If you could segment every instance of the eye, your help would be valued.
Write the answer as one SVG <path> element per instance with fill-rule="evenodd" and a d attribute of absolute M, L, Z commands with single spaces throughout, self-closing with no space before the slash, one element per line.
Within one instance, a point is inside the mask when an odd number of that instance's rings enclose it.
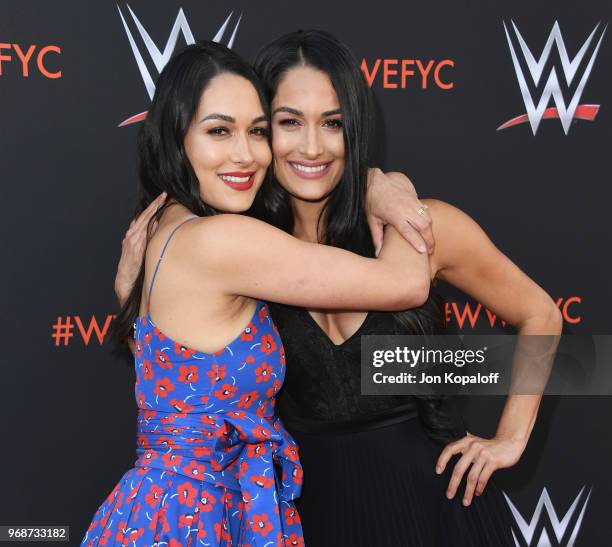
<path fill-rule="evenodd" d="M 214 136 L 224 136 L 228 134 L 229 134 L 229 129 L 225 127 L 215 127 L 208 130 L 207 133 Z"/>
<path fill-rule="evenodd" d="M 252 128 L 251 133 L 252 134 L 259 137 L 268 137 L 270 133 L 268 127 L 259 126 L 257 127 Z"/>
<path fill-rule="evenodd" d="M 330 119 L 325 121 L 323 125 L 326 127 L 333 129 L 340 129 L 344 126 L 341 119 Z"/>
<path fill-rule="evenodd" d="M 293 118 L 286 118 L 279 121 L 279 125 L 289 127 L 296 127 L 300 125 L 298 120 Z"/>

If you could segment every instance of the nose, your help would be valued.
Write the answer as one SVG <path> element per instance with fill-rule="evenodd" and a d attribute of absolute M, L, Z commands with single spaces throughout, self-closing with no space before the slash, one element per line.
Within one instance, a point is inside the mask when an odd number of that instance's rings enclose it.
<path fill-rule="evenodd" d="M 247 135 L 240 133 L 235 137 L 231 151 L 230 158 L 233 163 L 244 165 L 249 165 L 253 163 L 254 159 L 251 149 L 249 140 Z"/>
<path fill-rule="evenodd" d="M 316 126 L 308 126 L 303 133 L 303 138 L 300 143 L 299 152 L 309 159 L 315 159 L 323 153 L 323 149 L 318 129 Z"/>

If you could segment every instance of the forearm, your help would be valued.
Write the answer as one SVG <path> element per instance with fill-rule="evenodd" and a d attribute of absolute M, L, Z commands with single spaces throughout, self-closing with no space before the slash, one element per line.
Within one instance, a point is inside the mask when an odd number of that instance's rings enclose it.
<path fill-rule="evenodd" d="M 523 376 L 529 379 L 521 385 L 540 386 L 539 393 L 522 394 L 519 387 L 518 393 L 509 395 L 504 406 L 495 437 L 505 438 L 524 443 L 526 445 L 535 423 L 541 400 L 544 387 L 554 360 L 555 353 L 562 327 L 562 318 L 557 308 L 553 305 L 544 313 L 523 322 L 518 329 L 519 339 L 517 346 L 523 344 L 522 352 L 517 351 L 513 365 L 513 375 L 522 373 L 521 367 L 526 367 Z M 521 343 L 521 336 L 525 337 Z M 534 347 L 537 351 L 533 352 Z"/>
<path fill-rule="evenodd" d="M 510 395 L 507 399 L 500 419 L 496 433 L 496 437 L 521 442 L 526 445 L 533 429 L 541 400 L 542 395 Z"/>

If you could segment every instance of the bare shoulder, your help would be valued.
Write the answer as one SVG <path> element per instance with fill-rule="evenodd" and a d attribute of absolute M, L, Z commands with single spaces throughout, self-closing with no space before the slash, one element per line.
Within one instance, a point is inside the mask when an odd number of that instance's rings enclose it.
<path fill-rule="evenodd" d="M 191 251 L 200 264 L 205 267 L 233 267 L 242 261 L 251 259 L 255 256 L 267 255 L 271 248 L 276 248 L 290 236 L 278 229 L 260 220 L 240 214 L 224 214 L 208 217 L 204 217 L 193 222 L 191 227 L 192 235 L 190 239 Z"/>
<path fill-rule="evenodd" d="M 224 213 L 208 217 L 203 217 L 196 220 L 191 228 L 193 235 L 197 240 L 197 244 L 218 248 L 223 243 L 230 243 L 235 240 L 239 241 L 254 237 L 273 228 L 264 222 L 248 216 L 237 214 Z"/>
<path fill-rule="evenodd" d="M 420 201 L 428 206 L 428 211 L 431 215 L 432 221 L 438 221 L 442 223 L 452 221 L 467 221 L 472 219 L 467 214 L 460 209 L 449 203 L 441 200 L 428 198 L 430 199 L 420 199 Z"/>
<path fill-rule="evenodd" d="M 215 232 L 223 230 L 238 230 L 256 227 L 259 225 L 266 225 L 265 223 L 252 217 L 240 214 L 228 213 L 223 213 L 206 217 L 202 217 L 196 220 L 193 224 L 198 233 Z"/>
<path fill-rule="evenodd" d="M 457 237 L 463 237 L 470 236 L 472 231 L 481 231 L 480 227 L 475 220 L 462 210 L 447 202 L 436 199 L 421 199 L 420 201 L 428 206 L 428 211 L 431 217 L 434 234 L 436 238 L 436 230 L 442 237 L 448 237 L 453 235 Z"/>

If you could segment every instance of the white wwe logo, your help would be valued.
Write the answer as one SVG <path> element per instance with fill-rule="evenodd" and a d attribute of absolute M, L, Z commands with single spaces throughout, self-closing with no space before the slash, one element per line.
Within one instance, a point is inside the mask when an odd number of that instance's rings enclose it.
<path fill-rule="evenodd" d="M 546 488 L 544 488 L 536 506 L 532 519 L 529 523 L 522 517 L 505 492 L 503 493 L 524 540 L 528 547 L 551 547 L 551 541 L 544 526 L 536 543 L 533 539 L 541 519 L 543 510 L 547 513 L 549 523 L 553 529 L 557 544 L 564 547 L 573 547 L 582 522 L 592 489 L 590 489 L 581 505 L 578 517 L 573 526 L 570 536 L 565 543 L 561 543 L 572 519 L 579 507 L 579 502 L 585 489 L 584 485 L 565 515 L 559 519 Z M 516 547 L 521 545 L 518 540 L 514 530 L 511 530 Z"/>
<path fill-rule="evenodd" d="M 578 118 L 593 121 L 598 111 L 600 105 L 579 105 L 579 101 L 589 77 L 607 27 L 602 31 L 568 105 L 565 104 L 555 66 L 553 66 L 537 106 L 532 96 L 508 30 L 504 21 L 504 28 L 523 99 L 527 110 L 527 114 L 510 120 L 498 128 L 498 130 L 518 124 L 529 120 L 534 136 L 542 119 L 558 117 L 567 136 L 573 119 Z M 563 40 L 558 22 L 556 20 L 539 59 L 534 57 L 515 24 L 511 21 L 519 46 L 535 87 L 539 84 L 546 64 L 550 57 L 553 44 L 557 47 L 566 83 L 570 86 L 576 75 L 594 37 L 598 32 L 599 22 L 595 27 L 574 58 L 570 60 Z M 552 95 L 556 108 L 547 108 Z"/>
<path fill-rule="evenodd" d="M 129 5 L 126 4 L 127 8 L 151 59 L 158 73 L 162 71 L 174 52 L 179 38 L 179 33 L 182 33 L 187 45 L 195 43 L 194 37 L 182 8 L 180 8 L 163 51 L 158 48 Z M 155 95 L 155 84 L 149 70 L 119 6 L 117 5 L 118 10 L 134 56 L 150 99 Z M 221 42 L 234 12 L 230 12 L 226 19 L 211 40 Z M 140 121 L 146 116 L 146 111 L 129 118 L 119 125 L 123 126 Z M 230 49 L 233 45 L 242 16 L 241 14 L 234 27 L 227 45 Z"/>

